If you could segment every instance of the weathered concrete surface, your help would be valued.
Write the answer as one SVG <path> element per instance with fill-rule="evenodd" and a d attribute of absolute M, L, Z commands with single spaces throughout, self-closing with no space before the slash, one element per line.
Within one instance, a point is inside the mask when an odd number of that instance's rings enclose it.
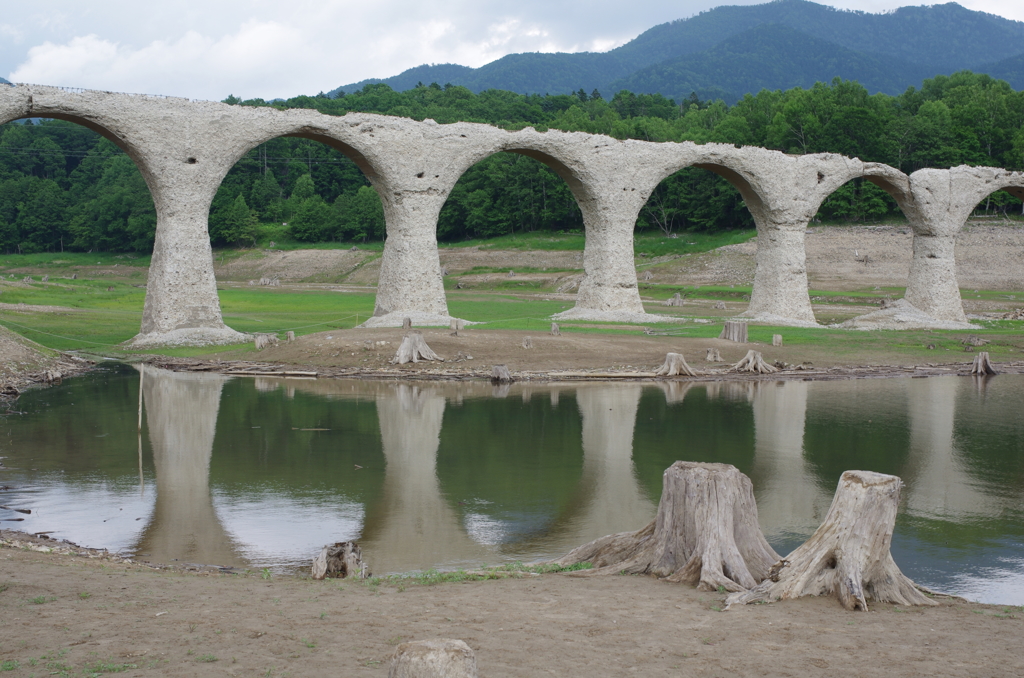
<path fill-rule="evenodd" d="M 1024 188 L 1020 174 L 985 168 L 919 171 L 910 179 L 894 168 L 831 154 L 792 156 L 766 149 L 718 144 L 654 143 L 573 132 L 522 130 L 511 132 L 475 123 L 447 124 L 368 114 L 327 116 L 314 111 L 243 107 L 213 102 L 22 85 L 0 87 L 0 123 L 32 116 L 67 119 L 94 129 L 121 147 L 136 162 L 153 195 L 157 216 L 157 231 L 142 324 L 134 345 L 232 343 L 246 338 L 223 324 L 206 227 L 210 204 L 225 175 L 237 161 L 256 146 L 279 136 L 301 137 L 323 142 L 356 161 L 382 200 L 387 231 L 374 314 L 367 326 L 399 325 L 406 316 L 419 325 L 450 323 L 436 243 L 437 216 L 458 179 L 474 164 L 498 152 L 520 153 L 545 163 L 566 181 L 581 209 L 586 232 L 584 271 L 575 307 L 559 316 L 567 318 L 651 322 L 666 318 L 645 313 L 639 297 L 633 254 L 633 230 L 638 213 L 660 181 L 682 168 L 696 166 L 721 175 L 739 190 L 758 227 L 757 269 L 747 317 L 779 324 L 814 325 L 815 321 L 808 296 L 804 239 L 805 228 L 827 196 L 852 178 L 865 177 L 887 190 L 907 213 L 917 234 L 908 301 L 938 320 L 961 320 L 951 240 L 974 205 L 988 193 L 1006 187 Z"/>

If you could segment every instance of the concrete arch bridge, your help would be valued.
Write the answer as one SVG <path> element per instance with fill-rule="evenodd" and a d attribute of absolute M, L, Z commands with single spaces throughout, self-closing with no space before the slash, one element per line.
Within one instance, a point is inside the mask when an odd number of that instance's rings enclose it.
<path fill-rule="evenodd" d="M 652 321 L 664 319 L 643 313 L 634 265 L 633 229 L 638 213 L 659 183 L 678 170 L 695 165 L 722 176 L 740 191 L 758 229 L 755 281 L 746 317 L 778 324 L 815 325 L 806 276 L 805 229 L 824 199 L 853 178 L 869 179 L 894 197 L 914 230 L 913 257 L 906 300 L 939 323 L 966 323 L 957 285 L 954 254 L 955 237 L 975 206 L 991 192 L 1004 189 L 1024 198 L 1024 174 L 995 168 L 958 167 L 947 170 L 921 170 L 909 176 L 891 167 L 834 154 L 794 156 L 761 148 L 717 144 L 655 143 L 574 132 L 523 130 L 512 132 L 474 122 L 448 124 L 358 113 L 330 117 L 311 110 L 256 108 L 174 98 L 26 85 L 0 87 L 0 124 L 29 117 L 57 118 L 82 124 L 114 142 L 136 162 L 152 194 L 157 214 L 156 236 L 141 328 L 134 345 L 235 343 L 244 336 L 224 325 L 216 289 L 207 223 L 211 201 L 229 169 L 251 149 L 283 135 L 313 139 L 335 148 L 358 164 L 382 200 L 387 232 L 372 326 L 397 326 L 405 316 L 420 324 L 448 324 L 449 318 L 437 248 L 436 229 L 439 212 L 457 181 L 468 168 L 496 152 L 515 152 L 543 161 L 566 181 L 582 211 L 586 236 L 583 278 L 574 307 L 560 315 L 565 318 Z"/>

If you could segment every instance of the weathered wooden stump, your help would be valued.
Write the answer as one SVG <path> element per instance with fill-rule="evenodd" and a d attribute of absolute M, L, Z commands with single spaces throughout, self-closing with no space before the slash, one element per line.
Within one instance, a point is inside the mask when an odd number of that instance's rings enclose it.
<path fill-rule="evenodd" d="M 777 372 L 777 368 L 765 362 L 761 353 L 753 350 L 748 350 L 747 354 L 737 363 L 731 369 L 741 372 L 748 372 L 764 374 Z"/>
<path fill-rule="evenodd" d="M 584 562 L 592 562 L 594 569 L 580 572 L 584 576 L 624 573 L 629 574 L 649 574 L 664 578 L 668 581 L 694 584 L 702 590 L 717 590 L 720 585 L 730 591 L 741 591 L 754 587 L 766 578 L 772 565 L 779 559 L 760 532 L 751 481 L 734 466 L 723 464 L 678 461 L 665 471 L 663 477 L 663 492 L 656 517 L 649 525 L 637 531 L 609 535 L 579 547 L 555 562 L 563 566 Z"/>
<path fill-rule="evenodd" d="M 557 323 L 551 323 L 551 327 L 550 332 L 551 336 L 560 336 L 560 329 Z"/>
<path fill-rule="evenodd" d="M 41 282 L 45 283 L 48 282 L 49 278 L 48 274 L 41 277 Z"/>
<path fill-rule="evenodd" d="M 707 348 L 706 353 L 705 362 L 723 362 L 719 349 L 715 348 Z"/>
<path fill-rule="evenodd" d="M 680 293 L 677 292 L 669 299 L 664 302 L 664 305 L 672 307 L 680 307 L 684 305 L 684 301 Z"/>
<path fill-rule="evenodd" d="M 998 374 L 990 360 L 988 352 L 979 352 L 975 357 L 972 365 L 970 374 L 976 376 L 993 375 Z"/>
<path fill-rule="evenodd" d="M 450 321 L 450 336 L 461 336 L 460 333 L 465 327 L 465 322 L 461 319 L 452 318 Z"/>
<path fill-rule="evenodd" d="M 294 331 L 287 331 L 286 334 L 286 343 L 290 343 L 296 340 L 296 336 Z"/>
<path fill-rule="evenodd" d="M 254 345 L 257 350 L 262 350 L 268 347 L 278 345 L 279 341 L 277 336 L 275 334 L 265 333 L 256 333 L 254 336 Z"/>
<path fill-rule="evenodd" d="M 773 347 L 781 347 L 783 344 L 783 338 L 781 334 L 773 334 L 772 343 Z"/>
<path fill-rule="evenodd" d="M 438 639 L 409 642 L 400 644 L 392 657 L 388 677 L 393 678 L 478 678 L 478 670 L 474 652 L 464 641 L 455 639 Z"/>
<path fill-rule="evenodd" d="M 845 471 L 841 477 L 831 506 L 822 524 L 805 543 L 772 566 L 769 578 L 752 590 L 729 596 L 727 604 L 773 601 L 811 595 L 835 595 L 847 610 L 868 610 L 867 600 L 906 605 L 936 605 L 903 574 L 892 559 L 890 548 L 902 484 L 899 477 L 866 471 Z"/>
<path fill-rule="evenodd" d="M 403 322 L 402 326 L 403 330 L 410 330 L 412 327 L 412 322 L 411 318 L 407 317 L 405 317 L 404 319 L 403 317 Z"/>
<path fill-rule="evenodd" d="M 522 347 L 524 349 L 532 349 L 533 345 L 531 337 L 527 336 L 523 338 Z"/>
<path fill-rule="evenodd" d="M 497 384 L 511 384 L 514 380 L 509 371 L 506 365 L 495 365 L 492 367 L 491 382 Z"/>
<path fill-rule="evenodd" d="M 640 279 L 644 281 L 648 281 L 652 280 L 654 276 L 652 272 L 650 270 L 646 270 L 640 277 Z"/>
<path fill-rule="evenodd" d="M 726 310 L 726 304 L 722 301 L 718 301 L 714 304 L 713 308 L 717 310 Z"/>
<path fill-rule="evenodd" d="M 747 343 L 748 336 L 747 323 L 739 321 L 725 321 L 724 326 L 719 338 L 738 343 Z"/>
<path fill-rule="evenodd" d="M 395 357 L 391 360 L 392 364 L 405 364 L 409 362 L 417 363 L 421 360 L 438 361 L 443 361 L 426 343 L 421 332 L 413 330 L 408 332 L 405 336 L 397 351 Z"/>
<path fill-rule="evenodd" d="M 663 365 L 656 370 L 655 374 L 659 376 L 675 376 L 679 375 L 694 376 L 698 375 L 687 363 L 683 354 L 668 352 Z"/>
<path fill-rule="evenodd" d="M 341 542 L 325 545 L 318 556 L 314 559 L 311 570 L 312 578 L 316 580 L 321 580 L 325 578 L 358 578 L 362 579 L 370 576 L 369 569 L 362 559 L 360 547 L 354 542 Z"/>

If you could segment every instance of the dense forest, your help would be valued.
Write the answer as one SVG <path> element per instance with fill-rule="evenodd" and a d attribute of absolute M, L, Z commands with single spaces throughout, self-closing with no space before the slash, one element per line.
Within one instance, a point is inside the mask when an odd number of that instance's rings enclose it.
<path fill-rule="evenodd" d="M 274 101 L 227 99 L 233 105 L 312 108 L 333 116 L 356 110 L 450 123 L 469 120 L 516 130 L 528 126 L 594 133 L 659 142 L 684 140 L 754 145 L 796 154 L 834 152 L 892 165 L 908 173 L 924 167 L 944 168 L 965 164 L 1024 169 L 1024 93 L 988 76 L 962 72 L 930 79 L 898 96 L 871 94 L 857 82 L 839 80 L 785 91 L 762 90 L 731 105 L 692 96 L 683 101 L 622 91 L 607 99 L 597 91 L 545 96 L 490 90 L 475 94 L 464 87 L 431 83 L 400 93 L 383 84 L 366 85 L 360 91 Z M 131 160 L 112 143 L 73 123 L 53 120 L 16 122 L 0 126 L 0 249 L 8 253 L 71 250 L 150 251 L 156 216 L 145 183 Z M 385 232 L 380 200 L 355 164 L 331 148 L 310 140 L 278 138 L 254 149 L 230 171 L 212 203 L 209 228 L 214 245 L 242 245 L 291 239 L 308 242 L 380 240 Z M 562 231 L 582 229 L 581 214 L 565 182 L 538 161 L 503 152 L 478 163 L 461 178 L 441 213 L 437 236 L 448 241 L 540 230 Z M 753 222 L 734 188 L 708 171 L 693 168 L 680 171 L 662 182 L 638 219 L 637 230 L 712 231 L 750 226 Z M 822 206 L 819 218 L 828 221 L 880 220 L 900 214 L 893 201 L 873 184 L 854 180 L 832 195 Z M 981 206 L 989 211 L 1022 212 L 1022 202 L 1000 191 Z"/>

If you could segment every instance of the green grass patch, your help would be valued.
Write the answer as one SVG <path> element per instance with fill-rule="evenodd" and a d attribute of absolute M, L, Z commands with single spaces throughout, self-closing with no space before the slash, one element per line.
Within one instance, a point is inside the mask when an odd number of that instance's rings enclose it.
<path fill-rule="evenodd" d="M 78 267 L 93 266 L 103 266 L 136 267 L 145 268 L 150 266 L 151 254 L 99 252 L 97 253 L 62 252 L 58 253 L 44 253 L 0 255 L 0 272 L 26 268 L 39 268 L 52 269 L 56 271 Z"/>

